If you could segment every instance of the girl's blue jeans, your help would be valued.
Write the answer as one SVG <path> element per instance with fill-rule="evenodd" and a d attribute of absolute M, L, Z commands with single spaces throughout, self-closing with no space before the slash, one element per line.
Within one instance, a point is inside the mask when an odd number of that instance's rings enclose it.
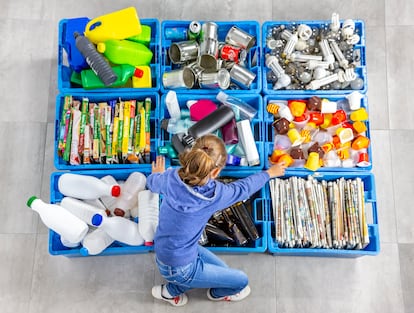
<path fill-rule="evenodd" d="M 211 288 L 211 295 L 218 298 L 235 294 L 239 292 L 248 285 L 248 278 L 246 274 L 239 270 L 230 268 L 218 257 L 206 248 L 199 246 L 197 259 L 193 262 L 187 265 L 181 266 L 169 266 L 163 263 L 156 258 L 156 262 L 158 266 L 161 275 L 166 279 L 168 283 L 166 287 L 169 293 L 174 297 L 179 295 L 190 289 L 197 288 Z"/>

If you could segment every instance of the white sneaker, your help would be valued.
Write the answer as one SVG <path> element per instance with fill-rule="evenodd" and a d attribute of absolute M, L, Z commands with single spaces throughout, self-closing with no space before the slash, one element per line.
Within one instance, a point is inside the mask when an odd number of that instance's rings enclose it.
<path fill-rule="evenodd" d="M 157 285 L 152 288 L 152 294 L 154 298 L 161 300 L 163 300 L 169 303 L 174 306 L 181 306 L 185 305 L 188 301 L 188 296 L 184 293 L 180 295 L 170 298 L 165 297 L 162 295 L 162 291 L 165 286 L 163 285 Z"/>
<path fill-rule="evenodd" d="M 207 296 L 210 300 L 215 301 L 240 301 L 247 297 L 250 294 L 251 290 L 249 286 L 248 285 L 238 293 L 236 294 L 222 297 L 216 298 L 211 295 L 210 289 L 207 290 Z"/>

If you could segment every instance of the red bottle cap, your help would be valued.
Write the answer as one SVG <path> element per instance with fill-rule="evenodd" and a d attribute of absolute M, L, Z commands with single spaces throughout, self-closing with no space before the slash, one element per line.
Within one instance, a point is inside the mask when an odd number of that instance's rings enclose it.
<path fill-rule="evenodd" d="M 143 77 L 144 73 L 144 71 L 138 68 L 136 68 L 134 72 L 134 76 L 139 78 Z"/>
<path fill-rule="evenodd" d="M 153 246 L 153 242 L 151 241 L 152 242 L 146 241 L 145 241 L 144 245 L 147 246 Z"/>
<path fill-rule="evenodd" d="M 121 191 L 121 189 L 119 185 L 114 185 L 112 188 L 111 193 L 113 197 L 118 197 L 120 195 Z"/>

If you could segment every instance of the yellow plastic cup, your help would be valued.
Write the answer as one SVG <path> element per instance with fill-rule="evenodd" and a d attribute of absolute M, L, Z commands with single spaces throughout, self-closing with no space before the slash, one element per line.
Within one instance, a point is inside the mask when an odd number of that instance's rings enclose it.
<path fill-rule="evenodd" d="M 84 35 L 92 42 L 96 44 L 111 39 L 124 39 L 138 35 L 142 32 L 141 25 L 136 9 L 133 7 L 129 7 L 124 9 L 94 18 L 86 25 Z"/>
<path fill-rule="evenodd" d="M 292 146 L 296 146 L 301 144 L 302 142 L 303 144 L 304 139 L 300 134 L 298 130 L 296 128 L 292 128 L 291 130 L 290 128 L 287 134 L 292 144 Z"/>
<path fill-rule="evenodd" d="M 314 171 L 318 170 L 320 167 L 320 161 L 319 154 L 315 152 L 311 152 L 310 154 L 309 152 L 308 158 L 306 162 L 304 167 L 309 170 Z"/>
<path fill-rule="evenodd" d="M 365 108 L 360 108 L 356 110 L 350 113 L 350 119 L 355 122 L 356 121 L 363 121 L 368 120 L 368 114 Z"/>

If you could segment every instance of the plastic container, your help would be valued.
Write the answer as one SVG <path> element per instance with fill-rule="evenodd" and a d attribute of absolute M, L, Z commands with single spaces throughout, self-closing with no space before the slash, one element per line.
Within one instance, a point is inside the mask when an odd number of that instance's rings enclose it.
<path fill-rule="evenodd" d="M 271 34 L 273 28 L 281 26 L 291 31 L 292 27 L 296 28 L 301 24 L 307 25 L 312 29 L 318 29 L 325 26 L 329 28 L 331 21 L 325 21 L 306 20 L 302 21 L 268 21 L 262 24 L 262 52 L 261 56 L 262 72 L 262 79 L 263 93 L 271 95 L 284 95 L 299 94 L 307 95 L 305 94 L 329 95 L 346 94 L 355 91 L 349 87 L 345 89 L 337 90 L 333 89 L 325 90 L 321 89 L 315 90 L 302 90 L 294 89 L 288 90 L 284 89 L 274 90 L 273 85 L 267 78 L 267 74 L 271 70 L 265 66 L 265 55 L 271 52 L 271 50 L 268 45 L 268 35 Z M 363 79 L 363 87 L 357 91 L 363 93 L 367 93 L 367 80 L 365 44 L 365 25 L 363 21 L 359 20 L 354 20 L 355 26 L 355 33 L 359 35 L 360 39 L 358 43 L 354 45 L 354 53 L 359 55 L 360 60 L 357 67 L 354 69 L 357 76 Z M 341 28 L 343 22 L 341 20 Z"/>
<path fill-rule="evenodd" d="M 159 220 L 159 207 L 160 203 L 159 198 L 159 194 L 151 192 L 150 190 L 144 190 L 139 192 L 137 196 L 138 204 L 138 210 L 139 224 L 138 226 L 139 232 L 144 240 L 147 247 L 153 245 L 154 238 L 156 230 Z"/>
<path fill-rule="evenodd" d="M 374 177 L 372 173 L 349 172 L 342 172 L 328 173 L 318 172 L 312 176 L 318 180 L 332 181 L 342 177 L 346 179 L 354 179 L 358 177 L 362 180 L 364 187 L 365 208 L 368 224 L 369 240 L 369 244 L 362 250 L 329 249 L 315 248 L 280 248 L 275 238 L 275 225 L 273 216 L 269 185 L 266 186 L 266 206 L 269 213 L 267 225 L 268 229 L 268 250 L 271 254 L 281 256 L 304 256 L 325 257 L 354 258 L 369 255 L 374 256 L 380 252 L 380 244 L 379 231 L 375 185 Z M 295 173 L 287 173 L 282 179 L 294 176 L 305 178 L 310 174 L 306 172 L 297 172 Z M 369 220 L 371 216 L 372 221 Z"/>
<path fill-rule="evenodd" d="M 26 205 L 39 214 L 42 221 L 46 226 L 60 234 L 65 241 L 74 244 L 79 243 L 85 236 L 88 231 L 88 225 L 79 218 L 61 206 L 51 203 L 47 203 L 34 196 L 29 198 Z"/>
<path fill-rule="evenodd" d="M 114 239 L 108 235 L 105 231 L 100 228 L 97 228 L 86 235 L 82 242 L 82 247 L 79 252 L 84 256 L 93 255 L 97 255 L 101 253 L 114 242 Z"/>
<path fill-rule="evenodd" d="M 108 102 L 114 100 L 119 100 L 120 97 L 122 101 L 132 100 L 143 101 L 147 98 L 151 98 L 150 129 L 150 140 L 151 160 L 155 159 L 155 153 L 156 149 L 159 145 L 158 110 L 159 104 L 159 94 L 154 92 L 140 93 L 134 93 L 117 94 L 107 93 L 97 94 L 73 93 L 71 94 L 74 100 L 82 101 L 82 97 L 87 97 L 90 103 Z M 56 97 L 55 136 L 55 146 L 54 163 L 56 168 L 60 170 L 73 170 L 96 169 L 109 169 L 124 168 L 147 169 L 151 169 L 151 163 L 145 164 L 101 164 L 97 163 L 73 165 L 63 159 L 58 152 L 59 139 L 60 133 L 62 115 L 62 111 L 64 107 L 65 96 L 61 94 Z"/>
<path fill-rule="evenodd" d="M 232 96 L 236 97 L 245 102 L 257 110 L 257 113 L 251 122 L 250 121 L 256 146 L 259 154 L 260 164 L 253 166 L 247 166 L 227 165 L 225 169 L 236 171 L 243 170 L 262 169 L 264 165 L 264 154 L 263 145 L 264 131 L 262 123 L 263 106 L 262 97 L 257 94 L 232 94 Z M 217 103 L 218 106 L 222 105 L 216 98 L 216 94 L 207 95 L 203 94 L 177 93 L 178 102 L 181 110 L 187 109 L 187 101 L 192 100 L 196 100 L 207 99 Z M 165 104 L 165 95 L 162 95 L 159 116 L 160 120 L 170 118 L 168 111 Z M 161 138 L 160 146 L 163 146 L 171 144 L 172 135 L 162 129 L 160 131 L 160 140 Z M 177 166 L 176 162 L 171 163 L 171 159 L 167 158 L 167 165 Z"/>
<path fill-rule="evenodd" d="M 87 200 L 96 199 L 102 196 L 108 196 L 119 197 L 121 189 L 119 185 L 110 185 L 93 176 L 84 175 L 80 175 L 72 173 L 65 173 L 58 179 L 58 188 L 60 192 L 66 196 L 70 197 L 74 197 L 78 199 L 83 199 Z"/>
<path fill-rule="evenodd" d="M 82 251 L 82 246 L 71 248 L 63 246 L 60 240 L 60 235 L 50 229 L 49 234 L 49 253 L 52 255 L 63 255 L 67 257 L 72 257 L 87 256 L 88 254 L 84 251 Z M 99 255 L 113 255 L 136 254 L 147 253 L 154 248 L 141 245 L 143 246 L 129 246 L 116 241 L 115 241 L 102 251 Z M 72 171 L 72 173 L 83 175 L 93 176 L 100 179 L 110 174 L 116 181 L 125 181 L 131 173 L 136 172 L 138 169 L 121 169 L 115 170 L 107 169 L 105 170 Z M 63 172 L 55 172 L 51 174 L 50 193 L 50 203 L 60 203 L 64 196 L 64 195 L 59 192 L 58 185 L 59 177 L 65 173 Z M 150 171 L 138 171 L 147 176 L 149 175 Z"/>
<path fill-rule="evenodd" d="M 276 132 L 272 124 L 274 121 L 274 117 L 265 108 L 263 114 L 264 126 L 266 135 L 264 140 L 265 158 L 265 168 L 269 168 L 271 164 L 269 162 L 267 156 L 271 155 L 274 149 L 274 144 Z M 291 100 L 307 100 L 313 96 L 317 96 L 323 99 L 327 99 L 329 101 L 340 103 L 346 99 L 346 95 L 310 95 L 268 95 L 264 97 L 264 108 L 268 105 L 269 101 L 274 101 L 282 103 Z M 330 167 L 322 166 L 316 171 L 329 172 L 334 172 L 338 171 L 345 172 L 365 172 L 372 169 L 372 150 L 370 144 L 367 149 L 368 161 L 362 167 L 356 166 L 346 167 L 340 166 Z M 370 126 L 369 119 L 363 122 L 366 128 L 365 132 L 365 136 L 369 141 L 370 137 Z M 360 99 L 360 107 L 367 109 L 368 107 L 367 97 L 365 96 Z M 299 167 L 289 167 L 285 170 L 288 172 L 300 170 L 306 170 L 301 166 Z M 335 136 L 338 126 L 333 126 L 328 132 Z M 305 150 L 310 147 L 303 143 L 298 147 L 303 147 Z M 349 112 L 348 108 L 345 109 L 349 118 Z M 290 146 L 286 146 L 286 150 L 290 150 Z M 326 134 L 321 132 L 319 135 Z M 312 174 L 312 171 L 308 172 Z"/>
<path fill-rule="evenodd" d="M 80 71 L 80 67 L 72 67 L 70 61 L 72 57 L 71 51 L 69 47 L 72 45 L 65 39 L 69 37 L 74 35 L 68 33 L 74 31 L 68 24 L 71 19 L 64 19 L 59 22 L 58 60 L 58 88 L 60 92 L 67 93 L 85 92 L 92 93 L 105 93 L 107 92 L 114 93 L 118 91 L 127 92 L 147 92 L 158 91 L 160 87 L 160 63 L 161 59 L 160 48 L 160 25 L 157 19 L 143 19 L 140 21 L 142 25 L 148 25 L 151 29 L 151 38 L 149 44 L 149 48 L 153 55 L 150 62 L 151 86 L 150 88 L 133 88 L 132 82 L 128 83 L 126 86 L 118 88 L 106 88 L 86 90 L 81 85 L 70 82 L 73 71 Z"/>
<path fill-rule="evenodd" d="M 127 40 L 109 40 L 98 43 L 97 48 L 98 52 L 102 53 L 109 61 L 115 64 L 128 64 L 134 66 L 149 65 L 152 59 L 153 55 L 152 51 L 144 45 L 144 44 Z"/>
<path fill-rule="evenodd" d="M 102 210 L 102 209 L 75 198 L 69 197 L 64 197 L 61 202 L 60 205 L 67 210 L 82 220 L 87 224 L 92 226 L 92 217 L 96 214 L 106 214 L 105 210 Z"/>
<path fill-rule="evenodd" d="M 248 88 L 238 89 L 227 88 L 225 93 L 260 93 L 262 88 L 261 68 L 260 49 L 260 24 L 256 21 L 213 21 L 218 27 L 218 42 L 224 42 L 227 34 L 232 27 L 236 26 L 245 32 L 255 37 L 256 41 L 247 54 L 245 64 L 246 69 L 256 76 L 255 78 Z M 164 73 L 180 68 L 180 65 L 174 64 L 169 60 L 168 51 L 173 42 L 187 40 L 182 36 L 178 36 L 174 41 L 169 38 L 173 38 L 180 31 L 185 35 L 192 21 L 174 21 L 170 20 L 161 22 L 161 37 L 162 41 L 161 46 L 161 53 L 162 57 L 161 62 L 161 77 Z M 204 94 L 216 94 L 220 89 L 215 89 L 197 88 L 193 87 L 192 89 L 182 88 L 173 89 L 178 93 L 194 92 Z M 164 87 L 161 82 L 160 87 L 162 92 L 165 93 L 170 89 Z M 207 22 L 201 21 L 199 22 L 203 24 Z"/>

